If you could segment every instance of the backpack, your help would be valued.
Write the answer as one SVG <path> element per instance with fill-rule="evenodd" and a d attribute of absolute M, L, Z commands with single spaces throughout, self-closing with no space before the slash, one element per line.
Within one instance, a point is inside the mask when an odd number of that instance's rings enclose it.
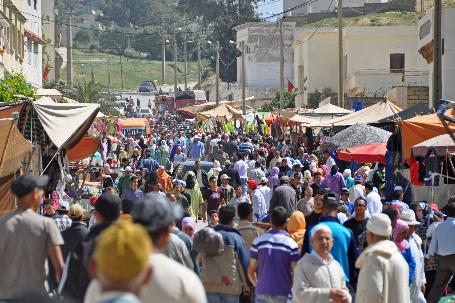
<path fill-rule="evenodd" d="M 196 233 L 193 240 L 193 249 L 202 255 L 210 257 L 214 256 L 219 255 L 224 251 L 224 241 L 222 235 L 214 230 L 213 228 L 209 227 L 205 227 Z"/>
<path fill-rule="evenodd" d="M 197 252 L 201 254 L 201 280 L 207 292 L 228 294 L 235 295 L 240 295 L 243 289 L 247 287 L 246 277 L 237 253 L 232 246 L 225 246 L 222 234 L 209 227 L 206 227 L 195 234 L 193 241 L 193 247 Z"/>

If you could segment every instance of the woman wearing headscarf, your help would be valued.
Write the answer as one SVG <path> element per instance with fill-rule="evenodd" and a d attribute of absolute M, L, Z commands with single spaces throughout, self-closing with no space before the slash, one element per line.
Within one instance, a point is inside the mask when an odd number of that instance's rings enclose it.
<path fill-rule="evenodd" d="M 193 239 L 194 235 L 196 232 L 196 224 L 195 220 L 191 217 L 186 217 L 184 218 L 183 218 L 181 223 L 182 229 L 183 232 Z"/>
<path fill-rule="evenodd" d="M 279 186 L 279 173 L 280 169 L 276 166 L 271 169 L 270 175 L 268 179 L 269 179 L 269 186 L 273 191 L 275 188 L 275 187 Z"/>
<path fill-rule="evenodd" d="M 161 184 L 163 192 L 166 193 L 172 186 L 172 179 L 170 175 L 165 171 L 164 167 L 160 165 L 157 170 L 157 181 Z"/>
<path fill-rule="evenodd" d="M 411 284 L 414 278 L 414 274 L 416 265 L 415 261 L 412 255 L 409 243 L 406 239 L 409 228 L 408 224 L 404 220 L 398 219 L 396 224 L 392 232 L 393 239 L 398 249 L 401 253 L 408 264 L 409 268 L 409 285 Z"/>
<path fill-rule="evenodd" d="M 193 171 L 188 171 L 184 176 L 183 180 L 187 183 L 186 184 L 185 192 L 189 194 L 191 198 L 191 204 L 190 208 L 192 215 L 192 217 L 196 220 L 198 219 L 200 206 L 203 204 L 203 197 L 199 186 L 197 180 L 197 178 Z"/>
<path fill-rule="evenodd" d="M 211 176 L 215 176 L 218 180 L 219 174 L 222 170 L 220 163 L 218 160 L 216 160 L 212 163 L 214 163 L 213 169 L 212 167 L 207 174 L 209 179 Z"/>
<path fill-rule="evenodd" d="M 170 150 L 168 146 L 166 141 L 163 138 L 160 143 L 160 147 L 158 148 L 160 156 L 159 159 L 158 163 L 168 169 L 170 168 Z"/>
<path fill-rule="evenodd" d="M 349 189 L 354 185 L 354 178 L 352 177 L 352 173 L 350 169 L 345 169 L 343 173 L 343 176 L 346 184 L 346 188 Z"/>
<path fill-rule="evenodd" d="M 305 234 L 306 230 L 306 223 L 305 218 L 303 213 L 299 211 L 294 211 L 291 215 L 287 223 L 287 229 L 290 236 L 298 245 L 299 249 L 299 252 L 301 252 Z"/>

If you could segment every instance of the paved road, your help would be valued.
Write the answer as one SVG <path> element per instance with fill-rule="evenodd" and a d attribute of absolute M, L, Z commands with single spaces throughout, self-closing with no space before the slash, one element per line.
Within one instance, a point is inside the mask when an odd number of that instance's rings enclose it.
<path fill-rule="evenodd" d="M 140 107 L 143 108 L 147 108 L 149 100 L 151 100 L 153 105 L 154 95 L 154 93 L 148 93 L 130 92 L 123 92 L 122 95 L 123 98 L 127 98 L 132 97 L 134 101 L 135 106 L 136 105 L 136 101 L 139 97 L 140 103 Z"/>

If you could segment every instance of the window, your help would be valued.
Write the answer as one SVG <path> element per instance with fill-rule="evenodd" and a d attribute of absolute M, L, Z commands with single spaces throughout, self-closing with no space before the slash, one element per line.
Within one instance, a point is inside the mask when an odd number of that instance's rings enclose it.
<path fill-rule="evenodd" d="M 36 68 L 38 65 L 38 49 L 39 45 L 37 43 L 33 43 L 33 51 L 34 65 L 32 65 Z"/>
<path fill-rule="evenodd" d="M 33 0 L 33 6 L 36 11 L 37 9 L 37 0 Z"/>
<path fill-rule="evenodd" d="M 27 62 L 30 66 L 32 63 L 32 45 L 31 41 L 27 41 L 26 45 L 27 49 Z"/>
<path fill-rule="evenodd" d="M 405 54 L 403 53 L 396 53 L 394 54 L 390 54 L 390 72 L 393 73 L 399 73 L 404 71 L 405 67 Z"/>

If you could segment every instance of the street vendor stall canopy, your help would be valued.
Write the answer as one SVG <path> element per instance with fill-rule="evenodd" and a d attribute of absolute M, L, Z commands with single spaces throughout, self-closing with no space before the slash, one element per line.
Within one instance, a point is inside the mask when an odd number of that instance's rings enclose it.
<path fill-rule="evenodd" d="M 63 148 L 67 150 L 76 145 L 87 132 L 99 111 L 99 104 L 82 103 L 70 104 L 53 103 L 38 100 L 34 102 L 24 102 L 19 118 L 18 127 L 24 137 L 45 147 L 50 141 L 59 149 Z"/>
<path fill-rule="evenodd" d="M 282 126 L 291 126 L 295 125 L 308 126 L 312 124 L 316 123 L 316 121 L 308 117 L 297 114 L 292 111 L 283 111 L 279 112 L 275 112 L 270 116 L 266 118 L 265 119 L 266 124 L 269 125 L 274 124 L 278 124 Z"/>
<path fill-rule="evenodd" d="M 404 159 L 409 159 L 411 155 L 411 148 L 419 143 L 437 136 L 447 133 L 442 123 L 438 117 L 436 113 L 431 115 L 418 116 L 401 122 L 400 127 L 401 125 L 402 150 Z M 451 109 L 446 112 L 447 116 L 455 117 L 455 109 Z M 455 131 L 455 123 L 449 123 L 449 127 L 451 131 Z"/>
<path fill-rule="evenodd" d="M 397 106 L 393 103 L 387 100 L 380 102 L 375 104 L 356 112 L 351 113 L 347 115 L 330 120 L 312 124 L 311 127 L 329 127 L 346 126 L 350 126 L 359 123 L 365 124 L 369 124 L 374 123 L 384 118 L 394 115 L 398 114 L 402 109 Z"/>
<path fill-rule="evenodd" d="M 0 119 L 0 177 L 3 177 L 12 174 L 20 168 L 21 160 L 24 156 L 32 151 L 32 144 L 24 138 L 17 128 L 14 119 L 10 118 L 11 119 Z"/>
<path fill-rule="evenodd" d="M 212 109 L 200 112 L 197 115 L 199 118 L 204 119 L 212 118 L 221 117 L 228 119 L 234 118 L 237 119 L 242 119 L 242 112 L 224 103 Z"/>
<path fill-rule="evenodd" d="M 372 126 L 364 124 L 355 124 L 339 132 L 327 140 L 327 142 L 324 142 L 324 146 L 336 150 L 341 150 L 364 144 L 374 144 L 387 143 L 388 139 L 392 134 L 391 132 Z"/>
<path fill-rule="evenodd" d="M 448 153 L 455 153 L 455 143 L 452 139 L 448 133 L 444 135 L 440 135 L 420 143 L 412 147 L 412 153 L 415 157 L 419 156 L 424 158 L 430 150 L 435 151 L 438 156 L 444 156 Z"/>
<path fill-rule="evenodd" d="M 386 160 L 385 155 L 387 150 L 385 142 L 380 144 L 364 144 L 356 146 L 337 152 L 337 156 L 340 160 L 349 161 L 355 161 L 359 163 L 374 163 L 378 162 L 386 164 Z"/>
<path fill-rule="evenodd" d="M 405 109 L 397 114 L 395 114 L 380 120 L 376 123 L 381 124 L 385 124 L 397 122 L 397 120 L 406 120 L 421 115 L 425 115 L 434 113 L 434 111 L 433 110 L 429 108 L 427 104 L 419 103 Z"/>

